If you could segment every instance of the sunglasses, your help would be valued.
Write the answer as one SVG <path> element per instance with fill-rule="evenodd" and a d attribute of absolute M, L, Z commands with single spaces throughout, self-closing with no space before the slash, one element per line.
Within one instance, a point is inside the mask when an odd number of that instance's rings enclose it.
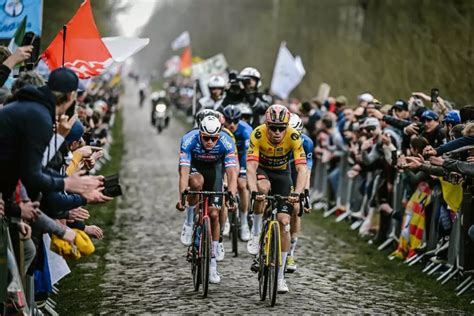
<path fill-rule="evenodd" d="M 285 125 L 268 125 L 268 127 L 271 131 L 276 133 L 277 131 L 281 133 L 285 131 L 287 128 L 287 126 Z"/>
<path fill-rule="evenodd" d="M 226 118 L 225 120 L 227 124 L 238 124 L 240 120 L 241 119 L 228 119 Z"/>
<path fill-rule="evenodd" d="M 370 133 L 376 130 L 376 127 L 371 126 L 369 127 L 364 128 L 366 132 Z"/>
<path fill-rule="evenodd" d="M 208 141 L 216 142 L 219 138 L 219 136 L 204 136 L 203 134 L 202 138 L 204 142 L 210 142 Z"/>

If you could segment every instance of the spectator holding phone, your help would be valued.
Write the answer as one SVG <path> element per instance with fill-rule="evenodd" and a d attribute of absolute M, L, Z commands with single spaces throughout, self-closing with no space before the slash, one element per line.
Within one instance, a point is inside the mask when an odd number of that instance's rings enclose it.
<path fill-rule="evenodd" d="M 55 70 L 50 74 L 47 86 L 38 87 L 26 86 L 18 91 L 16 95 L 17 101 L 10 104 L 0 110 L 0 172 L 2 176 L 0 180 L 0 191 L 6 199 L 10 198 L 20 177 L 29 194 L 34 196 L 35 192 L 46 191 L 60 191 L 64 190 L 72 192 L 83 193 L 96 189 L 100 184 L 100 179 L 95 177 L 81 177 L 79 174 L 66 178 L 42 169 L 42 160 L 45 150 L 51 139 L 56 114 L 60 116 L 73 104 L 78 86 L 78 78 L 74 72 L 66 68 L 60 68 Z M 7 201 L 7 213 L 12 209 Z M 15 216 L 19 216 L 18 208 Z"/>

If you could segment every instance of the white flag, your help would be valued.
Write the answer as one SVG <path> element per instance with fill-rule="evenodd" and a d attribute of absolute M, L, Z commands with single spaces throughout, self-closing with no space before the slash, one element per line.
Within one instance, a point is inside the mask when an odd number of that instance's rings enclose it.
<path fill-rule="evenodd" d="M 149 44 L 150 40 L 147 38 L 141 38 L 119 37 L 106 37 L 101 39 L 104 43 L 111 55 L 113 60 L 117 62 L 122 62 L 142 49 Z"/>
<path fill-rule="evenodd" d="M 173 50 L 177 50 L 179 49 L 190 45 L 190 36 L 188 31 L 186 31 L 182 33 L 175 39 L 173 41 L 171 44 L 171 46 Z"/>
<path fill-rule="evenodd" d="M 305 71 L 300 57 L 298 55 L 295 59 L 284 43 L 280 47 L 278 55 L 276 61 L 271 84 L 271 92 L 272 92 L 281 98 L 286 99 L 291 92 L 301 81 L 305 74 Z"/>
<path fill-rule="evenodd" d="M 173 56 L 165 62 L 165 70 L 163 74 L 164 79 L 165 78 L 168 78 L 174 75 L 179 73 L 180 69 L 180 56 L 174 55 L 176 56 Z"/>

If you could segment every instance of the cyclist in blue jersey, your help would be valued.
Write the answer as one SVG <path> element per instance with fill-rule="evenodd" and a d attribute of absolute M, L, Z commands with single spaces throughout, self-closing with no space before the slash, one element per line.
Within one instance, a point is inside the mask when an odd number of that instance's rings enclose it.
<path fill-rule="evenodd" d="M 237 181 L 240 200 L 239 208 L 241 225 L 240 230 L 240 239 L 247 242 L 250 238 L 250 231 L 247 220 L 247 212 L 249 204 L 249 192 L 247 188 L 246 169 L 246 159 L 250 141 L 250 137 L 253 129 L 249 124 L 241 120 L 242 114 L 239 105 L 229 105 L 224 108 L 223 112 L 225 120 L 224 126 L 233 133 L 236 142 L 239 160 L 240 168 L 239 176 Z"/>
<path fill-rule="evenodd" d="M 303 125 L 301 118 L 297 114 L 291 113 L 290 118 L 289 125 L 297 130 L 300 134 L 303 144 L 303 148 L 306 155 L 307 169 L 307 179 L 305 189 L 305 193 L 306 199 L 309 200 L 309 192 L 311 171 L 313 163 L 313 158 L 314 144 L 310 137 L 302 133 Z M 294 258 L 294 253 L 298 238 L 297 236 L 301 228 L 301 219 L 297 215 L 299 211 L 294 211 L 291 218 L 290 223 L 291 228 L 290 231 L 291 238 L 290 251 L 286 261 L 286 271 L 290 273 L 295 272 L 297 267 Z M 297 175 L 293 156 L 290 163 L 292 179 L 294 184 Z M 295 208 L 299 209 L 299 205 L 295 205 Z M 306 201 L 305 206 L 310 204 Z"/>
<path fill-rule="evenodd" d="M 189 196 L 186 206 L 181 204 L 181 194 L 187 189 L 194 191 L 204 190 L 209 191 L 223 191 L 223 176 L 225 171 L 228 180 L 229 200 L 229 207 L 234 207 L 234 198 L 237 188 L 237 159 L 233 142 L 230 136 L 221 132 L 222 124 L 215 116 L 206 116 L 201 121 L 198 129 L 194 129 L 185 134 L 181 140 L 179 164 L 179 196 L 176 208 L 181 211 L 186 210 L 186 221 L 183 226 L 181 237 L 182 243 L 188 246 L 192 243 L 192 228 L 194 220 L 194 211 L 198 200 L 198 196 Z M 218 243 L 220 235 L 220 228 L 219 217 L 222 201 L 221 196 L 212 196 L 209 201 L 209 215 L 211 219 L 212 245 L 212 251 L 209 280 L 212 283 L 220 283 L 220 276 L 217 272 L 217 262 L 215 257 L 218 252 Z"/>

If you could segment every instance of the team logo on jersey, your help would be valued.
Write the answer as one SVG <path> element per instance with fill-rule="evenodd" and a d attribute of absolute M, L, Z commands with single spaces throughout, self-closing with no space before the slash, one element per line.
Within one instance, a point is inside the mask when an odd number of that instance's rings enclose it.
<path fill-rule="evenodd" d="M 297 133 L 292 133 L 290 137 L 291 139 L 295 141 L 299 139 L 299 134 Z"/>
<path fill-rule="evenodd" d="M 262 136 L 262 134 L 260 130 L 256 130 L 255 134 L 255 138 L 260 139 Z"/>

